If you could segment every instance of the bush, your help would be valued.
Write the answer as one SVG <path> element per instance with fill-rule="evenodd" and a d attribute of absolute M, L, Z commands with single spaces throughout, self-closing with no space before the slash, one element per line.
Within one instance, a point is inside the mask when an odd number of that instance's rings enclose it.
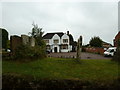
<path fill-rule="evenodd" d="M 21 45 L 15 50 L 15 54 L 13 55 L 14 59 L 29 59 L 27 60 L 32 59 L 44 58 L 46 56 L 45 52 L 45 48 L 43 47 L 37 46 L 33 47 L 25 45 Z"/>
<path fill-rule="evenodd" d="M 2 49 L 3 47 L 6 51 L 7 50 L 7 46 L 8 36 L 8 31 L 4 29 L 0 28 L 0 31 L 2 31 Z M 0 34 L 1 34 L 1 33 L 0 32 Z"/>
<path fill-rule="evenodd" d="M 89 44 L 93 47 L 102 47 L 102 40 L 98 37 L 94 36 L 96 37 L 91 38 L 91 41 L 90 39 Z"/>
<path fill-rule="evenodd" d="M 11 53 L 7 52 L 2 52 L 2 60 L 7 60 L 11 59 Z"/>

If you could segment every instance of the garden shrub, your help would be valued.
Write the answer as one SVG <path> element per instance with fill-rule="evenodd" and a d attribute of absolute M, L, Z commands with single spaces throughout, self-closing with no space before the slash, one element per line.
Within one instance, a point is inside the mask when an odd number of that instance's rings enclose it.
<path fill-rule="evenodd" d="M 11 59 L 11 53 L 9 52 L 2 52 L 2 60 L 7 60 Z"/>
<path fill-rule="evenodd" d="M 14 59 L 35 59 L 44 58 L 46 56 L 44 47 L 37 46 L 33 47 L 26 45 L 21 45 L 15 50 Z"/>

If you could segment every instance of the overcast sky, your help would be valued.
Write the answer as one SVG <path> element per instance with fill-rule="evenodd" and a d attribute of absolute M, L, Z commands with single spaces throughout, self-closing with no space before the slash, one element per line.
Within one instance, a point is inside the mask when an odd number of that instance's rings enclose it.
<path fill-rule="evenodd" d="M 33 21 L 40 27 L 44 29 L 42 30 L 46 33 L 55 32 L 62 32 L 66 33 L 68 30 L 73 36 L 76 41 L 81 34 L 83 37 L 83 43 L 86 44 L 90 42 L 88 41 L 92 38 L 91 37 L 98 36 L 104 41 L 113 44 L 113 40 L 118 31 L 118 3 L 116 2 L 2 2 L 2 27 L 6 29 L 9 33 L 11 35 L 15 35 L 28 34 L 28 32 L 30 32 L 33 26 L 32 25 Z"/>

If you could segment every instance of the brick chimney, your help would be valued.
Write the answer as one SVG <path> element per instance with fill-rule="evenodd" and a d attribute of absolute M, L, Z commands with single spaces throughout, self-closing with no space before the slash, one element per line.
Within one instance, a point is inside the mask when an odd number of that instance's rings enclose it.
<path fill-rule="evenodd" d="M 69 35 L 69 31 L 67 31 L 67 35 Z"/>

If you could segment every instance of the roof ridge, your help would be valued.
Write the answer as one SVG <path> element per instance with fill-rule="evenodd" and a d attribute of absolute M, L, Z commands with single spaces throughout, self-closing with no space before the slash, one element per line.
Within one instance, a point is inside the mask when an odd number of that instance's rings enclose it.
<path fill-rule="evenodd" d="M 57 33 L 64 33 L 62 32 L 52 32 L 49 34 L 54 33 L 54 34 Z"/>
<path fill-rule="evenodd" d="M 60 32 L 54 32 L 52 33 L 47 33 L 42 37 L 45 39 L 51 39 L 56 33 L 60 38 L 66 33 Z"/>

